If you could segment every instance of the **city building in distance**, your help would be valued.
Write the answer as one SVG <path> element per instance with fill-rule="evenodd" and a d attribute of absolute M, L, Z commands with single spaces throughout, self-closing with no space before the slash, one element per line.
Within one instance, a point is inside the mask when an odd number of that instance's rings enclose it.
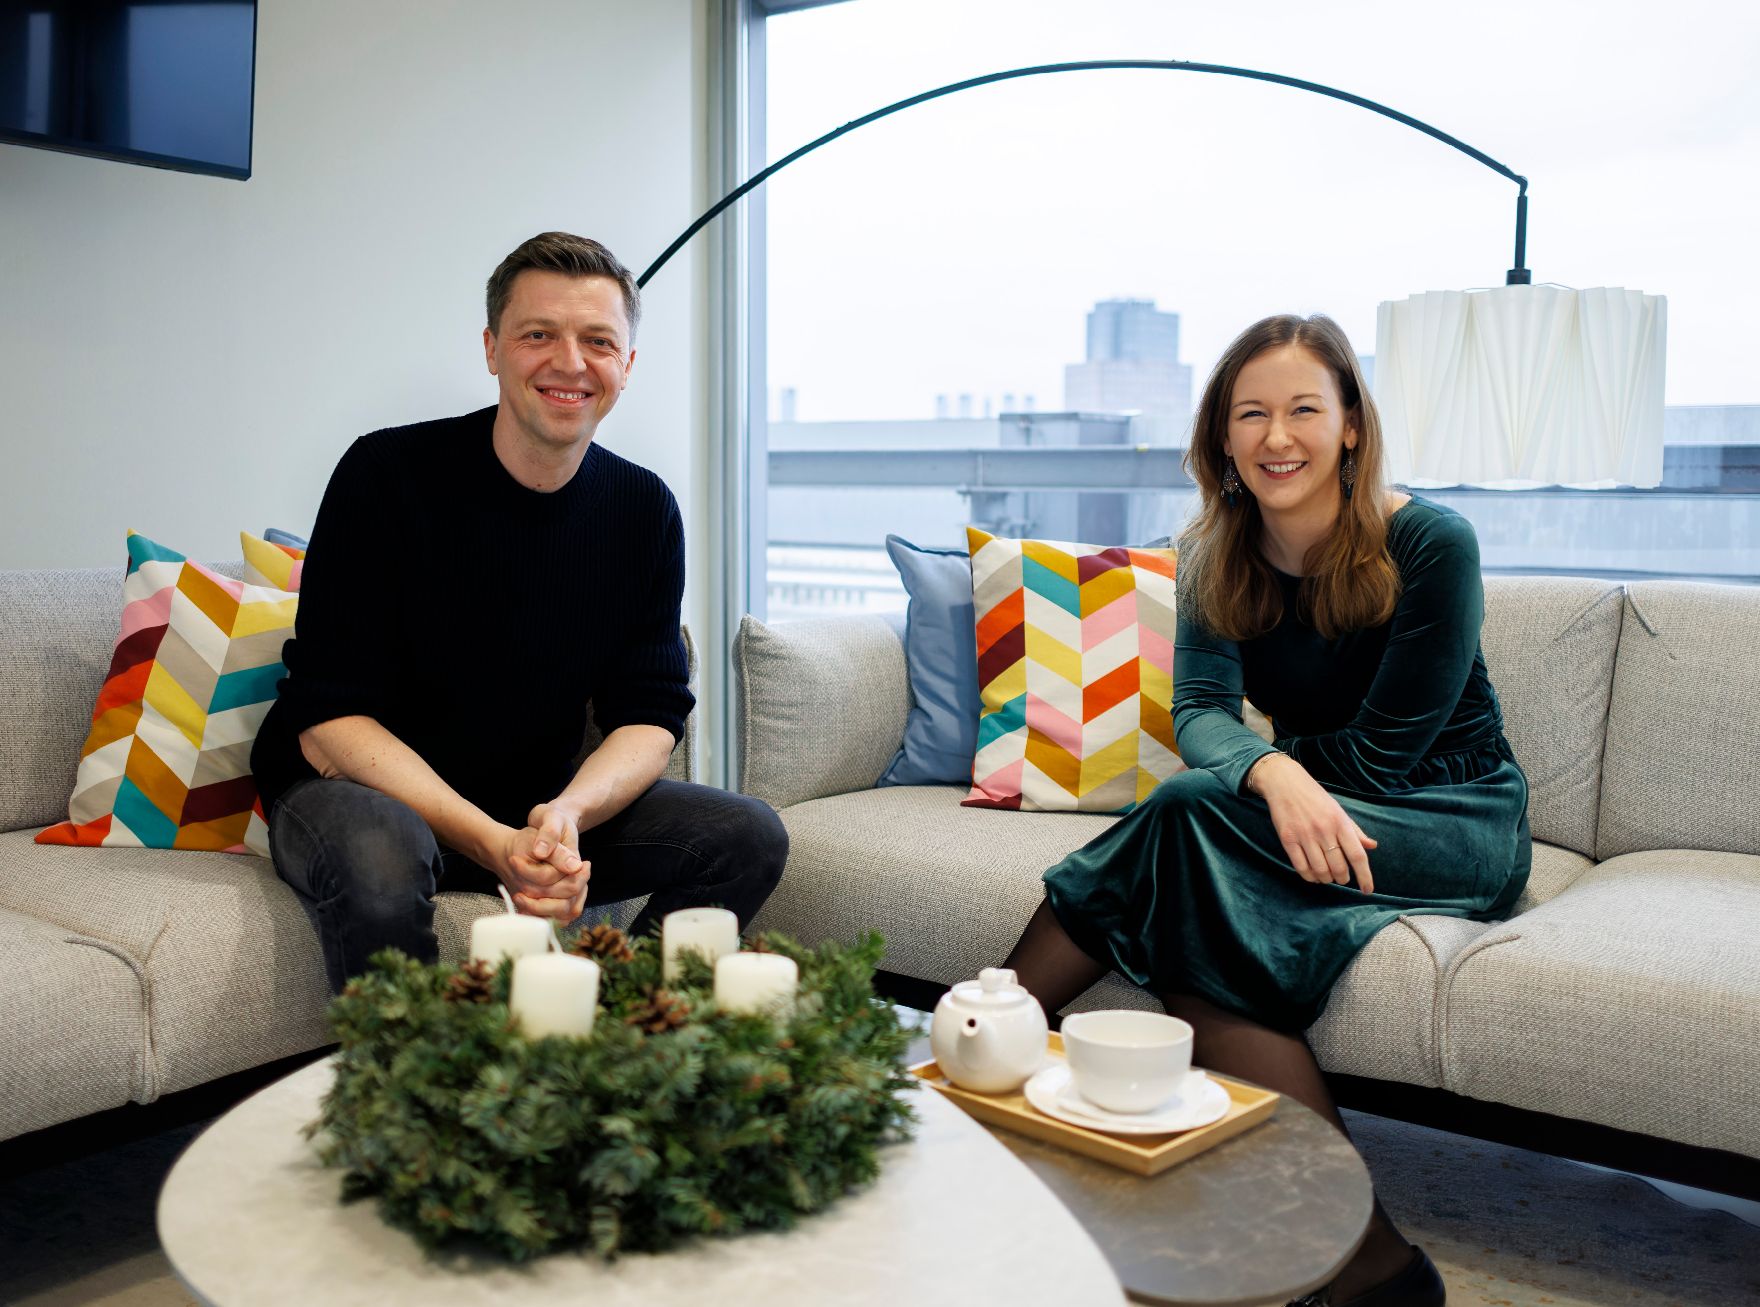
<path fill-rule="evenodd" d="M 1074 412 L 1109 413 L 1136 413 L 1184 428 L 1192 413 L 1192 368 L 1179 360 L 1179 314 L 1158 310 L 1153 299 L 1111 299 L 1098 302 L 1087 317 L 1087 361 L 1065 365 L 1063 409 Z"/>

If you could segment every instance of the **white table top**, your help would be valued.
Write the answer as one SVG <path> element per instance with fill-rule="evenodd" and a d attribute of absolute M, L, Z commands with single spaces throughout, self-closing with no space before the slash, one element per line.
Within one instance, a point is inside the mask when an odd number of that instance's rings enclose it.
<path fill-rule="evenodd" d="M 169 1261 L 194 1295 L 217 1307 L 273 1307 L 277 1304 L 439 1307 L 570 1301 L 609 1307 L 748 1302 L 773 1307 L 912 1303 L 970 1307 L 985 1303 L 1080 1307 L 1125 1301 L 1108 1261 L 1073 1216 L 1028 1169 L 979 1125 L 932 1091 L 918 1089 L 914 1100 L 920 1119 L 914 1140 L 887 1148 L 879 1180 L 790 1231 L 705 1240 L 669 1254 L 625 1256 L 610 1265 L 582 1252 L 562 1252 L 520 1266 L 456 1253 L 429 1258 L 410 1236 L 383 1223 L 372 1200 L 344 1206 L 339 1202 L 341 1171 L 322 1168 L 299 1130 L 316 1116 L 333 1072 L 328 1061 L 314 1064 L 262 1090 L 215 1122 L 179 1158 L 160 1195 L 157 1226 Z"/>

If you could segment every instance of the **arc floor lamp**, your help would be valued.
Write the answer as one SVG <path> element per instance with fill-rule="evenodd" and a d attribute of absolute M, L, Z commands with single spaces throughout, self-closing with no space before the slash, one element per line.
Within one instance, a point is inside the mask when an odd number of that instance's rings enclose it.
<path fill-rule="evenodd" d="M 637 278 L 643 286 L 706 225 L 780 170 L 851 131 L 919 104 L 998 82 L 1059 73 L 1140 70 L 1215 74 L 1277 84 L 1351 103 L 1429 135 L 1518 184 L 1513 259 L 1501 288 L 1433 291 L 1382 304 L 1378 308 L 1376 390 L 1394 476 L 1422 484 L 1572 484 L 1654 486 L 1661 482 L 1666 299 L 1637 291 L 1605 287 L 1580 290 L 1534 283 L 1525 262 L 1528 179 L 1481 151 L 1410 115 L 1338 88 L 1263 70 L 1189 61 L 1124 59 L 1062 62 L 1009 69 L 948 84 L 894 102 L 845 123 L 775 161 L 729 192 L 686 228 Z"/>

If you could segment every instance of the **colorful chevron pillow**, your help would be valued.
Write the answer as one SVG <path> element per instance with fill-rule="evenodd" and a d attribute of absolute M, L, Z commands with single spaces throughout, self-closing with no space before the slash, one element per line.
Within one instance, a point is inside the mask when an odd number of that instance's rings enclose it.
<path fill-rule="evenodd" d="M 1159 783 L 1184 767 L 1175 748 L 1171 712 L 1175 623 L 1175 549 L 1118 547 L 1002 538 L 968 527 L 982 711 L 967 806 L 1046 811 L 1120 812 L 1129 810 Z"/>
<path fill-rule="evenodd" d="M 120 633 L 82 752 L 67 821 L 38 833 L 38 843 L 92 846 L 136 846 L 267 854 L 266 827 L 248 762 L 255 735 L 277 692 L 283 643 L 292 635 L 298 596 L 289 590 L 233 580 L 131 531 Z M 289 581 L 297 585 L 297 570 L 288 568 Z"/>
<path fill-rule="evenodd" d="M 295 592 L 299 590 L 306 549 L 254 536 L 247 532 L 240 532 L 240 541 L 244 562 L 243 577 L 245 584 Z"/>

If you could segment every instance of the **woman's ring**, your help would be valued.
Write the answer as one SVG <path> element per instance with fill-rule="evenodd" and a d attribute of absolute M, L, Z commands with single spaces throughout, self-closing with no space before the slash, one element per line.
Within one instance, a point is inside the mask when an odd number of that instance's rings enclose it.
<path fill-rule="evenodd" d="M 1326 846 L 1323 850 L 1323 852 L 1336 851 L 1341 847 L 1336 844 L 1332 846 Z"/>

